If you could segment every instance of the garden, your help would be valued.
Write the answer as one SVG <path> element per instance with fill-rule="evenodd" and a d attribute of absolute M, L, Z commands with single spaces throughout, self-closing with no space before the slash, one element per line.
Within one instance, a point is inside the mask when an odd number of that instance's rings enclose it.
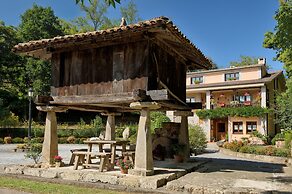
<path fill-rule="evenodd" d="M 257 132 L 253 133 L 250 138 L 243 138 L 239 141 L 225 142 L 222 147 L 226 149 L 228 149 L 232 151 L 237 152 L 252 154 L 282 157 L 291 157 L 291 148 L 292 132 L 291 130 L 287 130 L 280 133 L 278 133 L 274 138 L 270 139 L 269 137 L 262 135 Z M 249 140 L 253 137 L 260 139 L 264 144 L 260 145 L 255 144 Z"/>

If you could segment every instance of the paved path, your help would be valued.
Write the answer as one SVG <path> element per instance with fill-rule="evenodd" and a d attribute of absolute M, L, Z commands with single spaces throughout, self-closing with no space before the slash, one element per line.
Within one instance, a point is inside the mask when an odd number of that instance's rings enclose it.
<path fill-rule="evenodd" d="M 256 192 L 254 193 L 269 191 L 278 191 L 286 193 L 292 193 L 292 168 L 281 165 L 268 163 L 260 162 L 239 158 L 237 158 L 222 154 L 214 151 L 216 147 L 213 145 L 209 146 L 209 152 L 195 157 L 198 160 L 211 160 L 209 162 L 195 172 L 190 173 L 176 180 L 169 182 L 166 187 L 168 189 L 178 191 L 186 191 L 194 193 L 243 193 Z"/>

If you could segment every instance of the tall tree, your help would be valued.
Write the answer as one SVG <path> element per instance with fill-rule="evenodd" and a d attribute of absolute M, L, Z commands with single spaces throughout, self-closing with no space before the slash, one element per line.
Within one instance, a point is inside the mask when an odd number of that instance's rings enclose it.
<path fill-rule="evenodd" d="M 80 17 L 77 18 L 74 22 L 79 26 L 91 31 L 93 30 L 98 30 L 100 27 L 104 22 L 106 17 L 105 15 L 107 11 L 108 7 L 105 3 L 99 0 L 91 0 L 90 2 L 89 0 L 89 5 L 84 5 L 86 4 L 82 3 L 79 4 L 82 11 L 83 10 L 86 14 L 86 18 Z M 93 29 L 91 30 L 91 26 L 93 26 Z M 90 21 L 91 23 L 91 24 L 89 23 Z M 87 27 L 88 29 L 85 28 Z"/>
<path fill-rule="evenodd" d="M 141 20 L 141 19 L 138 14 L 138 10 L 135 3 L 132 1 L 131 1 L 124 7 L 120 7 L 120 11 L 123 18 L 124 17 L 129 25 L 130 24 L 136 23 Z"/>
<path fill-rule="evenodd" d="M 19 26 L 18 27 L 18 31 L 22 41 L 38 40 L 39 39 L 46 38 L 50 38 L 64 34 L 62 30 L 62 28 L 58 19 L 54 14 L 53 10 L 49 7 L 46 8 L 41 6 L 37 6 L 35 3 L 32 8 L 27 10 L 24 14 L 21 15 L 21 22 Z"/>
<path fill-rule="evenodd" d="M 238 67 L 241 66 L 245 66 L 254 65 L 258 63 L 258 57 L 244 56 L 241 55 L 239 61 L 234 61 L 230 62 L 230 66 Z"/>
<path fill-rule="evenodd" d="M 116 7 L 116 3 L 120 4 L 120 0 L 104 0 L 108 5 L 109 6 L 113 6 L 115 8 Z M 84 4 L 84 0 L 75 0 L 76 4 L 80 4 L 78 3 Z M 88 1 L 90 2 L 91 0 Z"/>
<path fill-rule="evenodd" d="M 274 29 L 274 32 L 266 32 L 263 46 L 277 51 L 277 55 L 275 59 L 284 63 L 284 67 L 286 71 L 288 78 L 286 83 L 287 89 L 285 93 L 280 94 L 277 98 L 277 103 L 276 112 L 278 115 L 277 121 L 283 128 L 288 130 L 292 130 L 292 87 L 292 0 L 281 0 L 279 8 L 276 12 L 275 17 L 277 23 Z"/>
<path fill-rule="evenodd" d="M 280 6 L 276 13 L 275 18 L 277 22 L 277 24 L 274 29 L 274 32 L 266 32 L 265 37 L 263 45 L 265 48 L 269 48 L 277 51 L 277 55 L 275 59 L 284 63 L 284 67 L 286 71 L 288 77 L 292 77 L 292 0 L 281 0 L 280 2 Z"/>

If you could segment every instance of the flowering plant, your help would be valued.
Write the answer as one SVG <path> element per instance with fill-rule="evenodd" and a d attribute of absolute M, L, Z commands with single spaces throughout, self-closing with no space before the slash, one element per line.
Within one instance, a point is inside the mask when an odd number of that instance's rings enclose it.
<path fill-rule="evenodd" d="M 132 169 L 133 167 L 133 165 L 131 161 L 126 158 L 122 159 L 118 159 L 116 163 L 116 165 L 120 167 L 120 168 L 124 170 L 127 169 Z"/>
<path fill-rule="evenodd" d="M 60 162 L 64 159 L 60 156 L 54 156 L 54 161 L 56 162 Z"/>

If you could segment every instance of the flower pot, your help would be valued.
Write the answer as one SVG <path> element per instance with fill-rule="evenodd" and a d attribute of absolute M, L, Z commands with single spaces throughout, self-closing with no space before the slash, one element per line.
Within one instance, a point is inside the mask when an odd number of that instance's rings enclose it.
<path fill-rule="evenodd" d="M 176 163 L 182 163 L 184 160 L 183 156 L 181 155 L 174 155 L 174 159 Z"/>
<path fill-rule="evenodd" d="M 122 174 L 128 174 L 128 169 L 124 169 L 120 168 Z"/>

